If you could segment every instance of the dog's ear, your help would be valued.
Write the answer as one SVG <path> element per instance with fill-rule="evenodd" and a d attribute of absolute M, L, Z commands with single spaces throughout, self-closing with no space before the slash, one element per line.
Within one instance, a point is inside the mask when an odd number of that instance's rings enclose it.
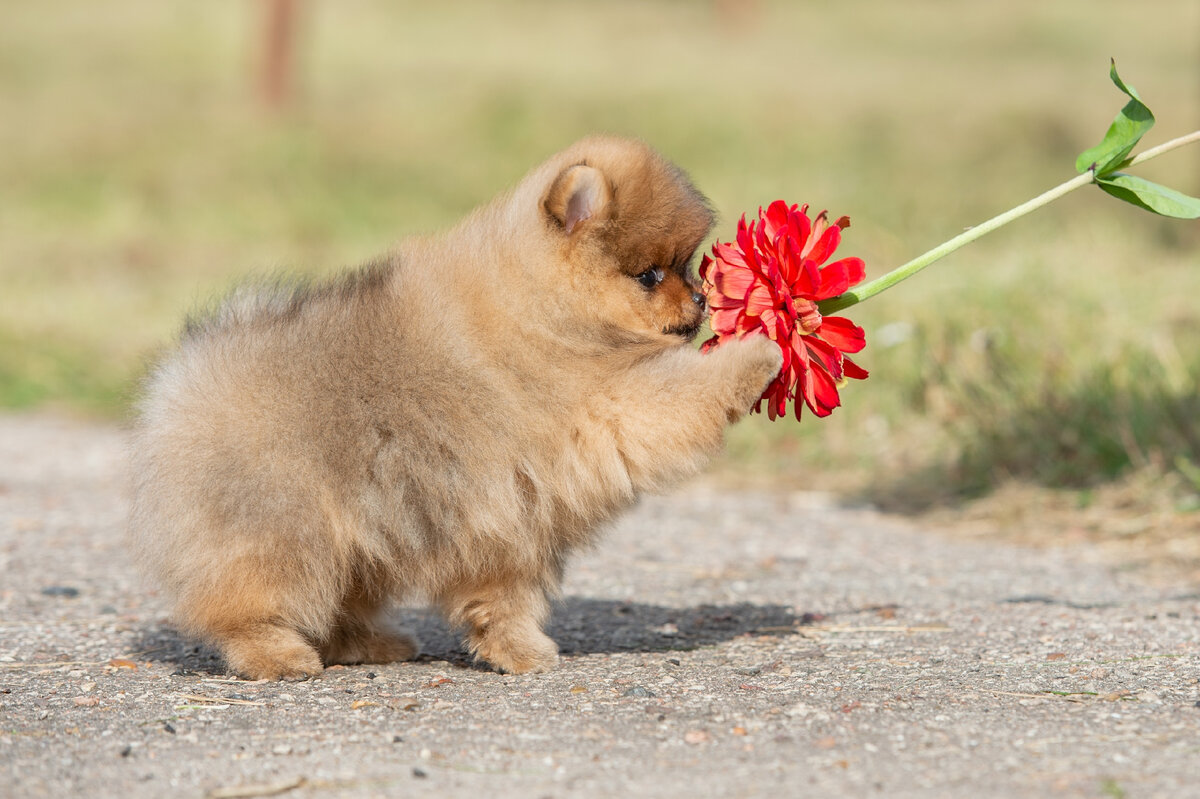
<path fill-rule="evenodd" d="M 598 170 L 585 164 L 578 164 L 567 168 L 560 173 L 552 184 L 544 204 L 546 211 L 570 234 L 582 224 L 589 221 L 603 221 L 609 217 L 612 193 L 604 174 Z"/>

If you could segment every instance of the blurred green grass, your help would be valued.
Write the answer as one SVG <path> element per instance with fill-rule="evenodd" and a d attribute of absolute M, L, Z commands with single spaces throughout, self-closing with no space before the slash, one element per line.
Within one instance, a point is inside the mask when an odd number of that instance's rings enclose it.
<path fill-rule="evenodd" d="M 188 311 L 242 276 L 284 269 L 316 274 L 361 262 L 407 234 L 439 229 L 517 180 L 526 169 L 581 135 L 601 130 L 644 137 L 688 170 L 722 215 L 717 234 L 728 238 L 738 214 L 780 197 L 853 217 L 842 247 L 878 274 L 962 230 L 1071 176 L 1074 156 L 1099 138 L 1123 99 L 1106 80 L 1110 55 L 1160 117 L 1148 145 L 1200 126 L 1200 5 L 1193 0 L 1159 0 L 1152 6 L 1110 0 L 841 2 L 468 2 L 445 5 L 377 0 L 310 1 L 303 5 L 299 97 L 288 113 L 271 115 L 256 103 L 253 84 L 261 11 L 259 3 L 166 4 L 140 0 L 60 0 L 50 7 L 7 2 L 0 37 L 0 324 L 0 407 L 52 406 L 108 416 L 124 415 L 135 380 Z M 1076 488 L 1111 479 L 1144 463 L 1199 463 L 1200 225 L 1160 220 L 1085 190 L 966 249 L 912 281 L 854 310 L 871 343 L 861 359 L 873 377 L 842 392 L 845 405 L 829 420 L 771 424 L 758 417 L 734 429 L 724 470 L 789 486 L 864 490 L 916 505 L 976 493 L 1009 476 Z M 1200 194 L 1200 147 L 1168 155 L 1139 173 Z"/>

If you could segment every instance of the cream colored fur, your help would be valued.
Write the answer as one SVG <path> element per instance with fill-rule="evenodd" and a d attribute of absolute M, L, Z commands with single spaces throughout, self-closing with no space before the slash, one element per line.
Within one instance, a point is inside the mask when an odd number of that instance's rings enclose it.
<path fill-rule="evenodd" d="M 249 678 L 304 678 L 333 663 L 382 662 L 414 657 L 418 644 L 406 633 L 389 629 L 380 615 L 389 600 L 424 596 L 461 630 L 472 653 L 499 670 L 515 672 L 546 670 L 557 662 L 556 645 L 542 632 L 568 556 L 644 492 L 661 489 L 697 471 L 720 447 L 724 427 L 747 411 L 779 368 L 779 350 L 764 338 L 734 342 L 702 356 L 689 344 L 703 313 L 686 268 L 712 221 L 703 199 L 677 169 L 639 142 L 597 137 L 582 141 L 531 172 L 519 185 L 441 236 L 406 241 L 385 258 L 314 289 L 250 288 L 235 292 L 215 313 L 190 321 L 179 346 L 149 377 L 132 441 L 134 497 L 130 536 L 136 557 L 173 597 L 180 628 L 219 646 L 231 669 Z"/>

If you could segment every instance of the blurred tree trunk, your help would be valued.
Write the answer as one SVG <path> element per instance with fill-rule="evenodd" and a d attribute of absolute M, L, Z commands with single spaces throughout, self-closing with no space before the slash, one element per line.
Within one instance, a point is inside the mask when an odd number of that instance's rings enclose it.
<path fill-rule="evenodd" d="M 260 65 L 259 86 L 259 97 L 263 105 L 272 110 L 282 110 L 293 102 L 295 90 L 295 43 L 296 37 L 298 0 L 260 0 L 264 7 L 263 47 Z"/>
<path fill-rule="evenodd" d="M 760 0 L 716 0 L 715 9 L 718 21 L 728 29 L 736 31 L 756 30 L 763 18 L 763 7 Z"/>

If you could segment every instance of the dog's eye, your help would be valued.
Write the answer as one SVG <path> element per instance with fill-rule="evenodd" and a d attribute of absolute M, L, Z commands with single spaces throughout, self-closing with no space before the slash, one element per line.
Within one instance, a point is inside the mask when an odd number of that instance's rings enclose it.
<path fill-rule="evenodd" d="M 664 273 L 662 269 L 658 268 L 652 268 L 644 272 L 635 276 L 636 280 L 647 289 L 652 289 L 658 286 L 664 280 Z"/>

